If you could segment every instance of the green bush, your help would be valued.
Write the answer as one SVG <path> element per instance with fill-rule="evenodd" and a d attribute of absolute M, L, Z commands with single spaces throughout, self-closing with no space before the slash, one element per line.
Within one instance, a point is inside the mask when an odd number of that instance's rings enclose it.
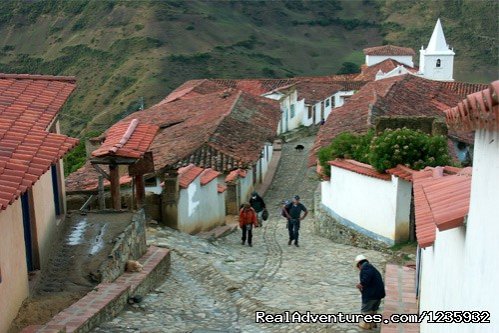
<path fill-rule="evenodd" d="M 446 136 L 430 136 L 420 131 L 404 128 L 395 130 L 387 129 L 376 137 L 372 129 L 367 133 L 362 135 L 358 135 L 348 132 L 342 133 L 335 137 L 329 146 L 320 149 L 317 156 L 326 176 L 330 177 L 330 167 L 328 162 L 337 158 L 353 159 L 360 162 L 372 165 L 377 171 L 382 172 L 399 164 L 405 165 L 415 170 L 419 170 L 427 166 L 433 166 L 451 165 L 451 160 L 448 151 Z"/>
<path fill-rule="evenodd" d="M 369 160 L 371 165 L 381 173 L 388 169 L 394 167 L 398 164 L 402 164 L 415 170 L 419 170 L 427 166 L 447 165 L 451 163 L 447 146 L 447 139 L 443 136 L 430 136 L 422 132 L 412 130 L 405 128 L 393 130 L 388 129 L 378 136 L 373 138 L 370 147 Z"/>

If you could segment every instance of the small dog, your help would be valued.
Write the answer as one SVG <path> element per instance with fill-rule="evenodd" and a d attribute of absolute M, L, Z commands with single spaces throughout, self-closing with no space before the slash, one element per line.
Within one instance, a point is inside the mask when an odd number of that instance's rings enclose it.
<path fill-rule="evenodd" d="M 141 272 L 143 268 L 143 264 L 142 266 L 138 261 L 134 260 L 128 260 L 126 263 L 125 271 L 128 272 Z"/>
<path fill-rule="evenodd" d="M 304 147 L 304 146 L 300 144 L 296 146 L 295 149 L 299 151 L 303 151 Z"/>

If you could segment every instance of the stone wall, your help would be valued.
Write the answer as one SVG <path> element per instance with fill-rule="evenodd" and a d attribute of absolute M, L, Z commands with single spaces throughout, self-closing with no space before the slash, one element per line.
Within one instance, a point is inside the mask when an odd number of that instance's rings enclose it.
<path fill-rule="evenodd" d="M 146 219 L 144 210 L 139 210 L 133 215 L 131 223 L 126 228 L 119 236 L 114 239 L 114 246 L 106 261 L 101 264 L 98 271 L 101 275 L 101 282 L 109 282 L 114 280 L 124 272 L 126 263 L 129 260 L 135 260 L 139 258 L 147 251 L 145 227 L 146 225 Z"/>
<path fill-rule="evenodd" d="M 342 223 L 331 216 L 326 207 L 322 204 L 320 186 L 314 194 L 314 233 L 318 235 L 329 239 L 337 243 L 349 245 L 367 249 L 390 253 L 389 245 L 382 241 L 371 237 L 359 230 L 354 229 Z"/>

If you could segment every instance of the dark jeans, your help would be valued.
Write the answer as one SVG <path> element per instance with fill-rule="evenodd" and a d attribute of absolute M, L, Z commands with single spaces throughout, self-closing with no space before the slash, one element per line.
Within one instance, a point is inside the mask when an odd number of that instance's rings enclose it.
<path fill-rule="evenodd" d="M 298 243 L 299 232 L 300 224 L 300 220 L 298 219 L 291 219 L 288 221 L 288 225 L 289 239 L 291 240 L 295 240 L 295 243 Z"/>
<path fill-rule="evenodd" d="M 252 225 L 246 225 L 241 228 L 242 230 L 242 238 L 241 238 L 243 242 L 245 242 L 247 238 L 248 242 L 248 244 L 252 244 Z"/>
<path fill-rule="evenodd" d="M 379 300 L 370 300 L 363 302 L 362 303 L 361 312 L 364 313 L 376 312 L 379 308 L 381 301 L 381 299 L 377 299 Z"/>

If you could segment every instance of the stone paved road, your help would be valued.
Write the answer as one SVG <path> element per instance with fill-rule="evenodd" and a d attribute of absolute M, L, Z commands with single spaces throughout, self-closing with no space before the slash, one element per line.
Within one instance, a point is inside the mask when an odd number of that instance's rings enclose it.
<path fill-rule="evenodd" d="M 239 231 L 212 242 L 171 230 L 158 228 L 149 230 L 149 242 L 173 249 L 172 266 L 162 285 L 146 296 L 142 302 L 129 307 L 115 319 L 100 326 L 93 332 L 192 332 L 196 333 L 225 332 L 326 332 L 352 333 L 364 331 L 353 324 L 255 324 L 255 311 L 274 313 L 311 311 L 316 314 L 359 313 L 360 295 L 354 286 L 359 276 L 352 263 L 356 254 L 363 253 L 379 268 L 384 268 L 387 258 L 384 254 L 334 243 L 326 239 L 313 234 L 311 223 L 313 213 L 303 221 L 300 233 L 300 247 L 289 246 L 285 221 L 280 215 L 280 201 L 299 193 L 305 206 L 312 208 L 312 194 L 318 185 L 317 177 L 306 167 L 307 155 L 313 141 L 311 137 L 298 141 L 307 148 L 301 152 L 293 150 L 297 142 L 284 145 L 282 158 L 275 179 L 265 197 L 271 216 L 262 228 L 255 229 L 252 248 L 241 245 Z"/>

